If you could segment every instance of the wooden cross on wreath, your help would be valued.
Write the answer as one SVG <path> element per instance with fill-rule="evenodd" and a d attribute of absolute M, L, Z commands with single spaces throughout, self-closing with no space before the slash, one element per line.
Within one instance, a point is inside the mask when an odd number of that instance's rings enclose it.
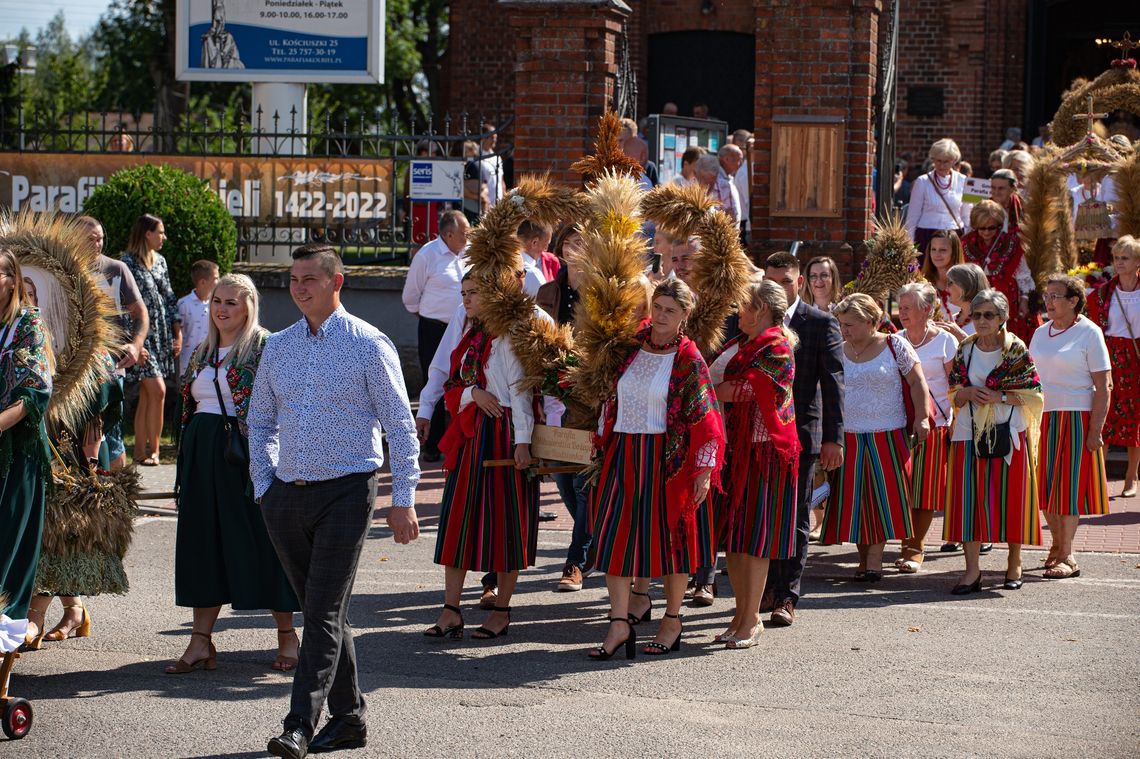
<path fill-rule="evenodd" d="M 1129 52 L 1133 49 L 1140 48 L 1140 43 L 1132 41 L 1130 37 L 1130 33 L 1126 31 L 1121 40 L 1112 40 L 1108 38 L 1099 38 L 1095 40 L 1098 46 L 1105 45 L 1115 47 L 1121 51 L 1121 59 L 1125 60 L 1129 58 Z"/>
<path fill-rule="evenodd" d="M 1087 114 L 1077 114 L 1072 117 L 1074 120 L 1087 119 L 1087 130 L 1086 134 L 1090 135 L 1093 134 L 1093 125 L 1095 120 L 1099 118 L 1107 118 L 1112 114 L 1106 113 L 1098 113 L 1094 112 L 1094 106 L 1093 95 L 1089 94 L 1087 101 Z"/>

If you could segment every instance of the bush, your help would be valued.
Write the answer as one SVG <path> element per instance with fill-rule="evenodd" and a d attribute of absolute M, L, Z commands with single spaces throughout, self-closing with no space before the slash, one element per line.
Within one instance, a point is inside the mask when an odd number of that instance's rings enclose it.
<path fill-rule="evenodd" d="M 179 297 L 192 290 L 190 267 L 195 260 L 204 259 L 215 261 L 223 274 L 230 270 L 236 253 L 236 224 L 218 197 L 203 180 L 181 170 L 166 166 L 147 164 L 118 171 L 92 193 L 84 205 L 84 212 L 99 220 L 105 229 L 105 253 L 118 258 L 125 249 L 131 228 L 139 216 L 148 213 L 162 218 L 168 238 L 161 252 L 168 262 L 174 291 Z"/>

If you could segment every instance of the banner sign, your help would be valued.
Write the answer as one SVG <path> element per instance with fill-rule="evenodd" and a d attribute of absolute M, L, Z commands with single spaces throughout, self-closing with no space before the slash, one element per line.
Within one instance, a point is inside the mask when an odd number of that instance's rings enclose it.
<path fill-rule="evenodd" d="M 35 211 L 80 212 L 87 197 L 119 169 L 150 163 L 172 166 L 193 174 L 209 184 L 235 220 L 286 223 L 317 219 L 329 225 L 358 220 L 387 220 L 392 212 L 392 161 L 379 159 L 203 157 L 186 156 L 151 156 L 125 153 L 98 154 L 0 153 L 0 205 L 16 211 L 26 208 Z"/>
<path fill-rule="evenodd" d="M 409 199 L 415 201 L 445 201 L 460 202 L 463 198 L 465 161 L 461 160 L 436 160 L 413 160 L 410 166 Z"/>
<path fill-rule="evenodd" d="M 972 204 L 976 204 L 983 200 L 991 197 L 991 184 L 989 179 L 975 178 L 965 178 L 962 200 L 963 203 Z"/>
<path fill-rule="evenodd" d="M 211 81 L 321 83 L 379 83 L 383 81 L 385 0 L 178 0 L 176 42 L 177 79 L 185 81 Z"/>

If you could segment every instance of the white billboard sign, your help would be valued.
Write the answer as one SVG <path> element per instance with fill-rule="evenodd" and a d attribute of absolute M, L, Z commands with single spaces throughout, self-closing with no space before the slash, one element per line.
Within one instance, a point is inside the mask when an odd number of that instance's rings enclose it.
<path fill-rule="evenodd" d="M 409 199 L 415 201 L 461 201 L 463 198 L 465 161 L 460 160 L 412 160 L 409 172 Z"/>

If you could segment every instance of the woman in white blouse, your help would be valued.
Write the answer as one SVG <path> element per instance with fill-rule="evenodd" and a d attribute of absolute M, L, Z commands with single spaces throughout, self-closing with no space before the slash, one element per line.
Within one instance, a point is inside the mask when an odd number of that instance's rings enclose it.
<path fill-rule="evenodd" d="M 604 643 L 590 652 L 591 659 L 606 660 L 624 646 L 626 658 L 634 658 L 637 646 L 629 609 L 631 578 L 664 577 L 666 608 L 658 633 L 643 653 L 660 656 L 680 648 L 682 625 L 679 613 L 690 573 L 702 566 L 714 565 L 715 547 L 710 511 L 705 502 L 711 486 L 716 485 L 724 449 L 724 430 L 707 367 L 695 345 L 680 329 L 694 305 L 694 296 L 682 280 L 673 277 L 656 285 L 648 320 L 639 331 L 637 343 L 622 363 L 614 393 L 604 406 L 599 428 L 601 469 L 594 495 L 594 539 L 595 567 L 605 574 L 611 607 L 609 628 Z"/>
<path fill-rule="evenodd" d="M 1021 588 L 1021 545 L 1041 543 L 1036 482 L 1032 468 L 1037 443 L 1039 418 L 1042 405 L 1040 385 L 1034 364 L 1023 342 L 1005 328 L 1010 306 L 1002 292 L 991 288 L 978 293 L 970 306 L 977 333 L 960 343 L 950 374 L 950 399 L 957 412 L 952 426 L 949 483 L 944 522 L 944 540 L 964 543 L 966 570 L 961 581 L 951 592 L 957 596 L 981 591 L 980 553 L 983 542 L 1007 542 L 1009 550 L 1003 587 L 1012 591 Z"/>
<path fill-rule="evenodd" d="M 848 295 L 834 310 L 844 339 L 844 458 L 836 489 L 825 514 L 821 538 L 823 544 L 852 542 L 858 545 L 859 563 L 854 580 L 874 583 L 882 578 L 882 557 L 886 541 L 911 537 L 910 502 L 911 455 L 907 436 L 912 433 L 920 444 L 930 432 L 926 414 L 928 390 L 915 349 L 901 336 L 879 333 L 883 312 L 876 301 L 864 293 Z M 912 427 L 908 430 L 904 392 L 909 394 L 916 412 Z"/>
<path fill-rule="evenodd" d="M 955 337 L 932 322 L 932 315 L 938 301 L 937 292 L 931 284 L 922 282 L 904 285 L 898 292 L 899 317 L 904 329 L 901 334 L 914 349 L 919 358 L 933 406 L 934 426 L 925 440 L 913 453 L 910 503 L 913 537 L 903 540 L 901 554 L 895 565 L 901 573 L 911 574 L 919 571 L 924 560 L 924 541 L 936 511 L 944 509 L 949 448 L 949 427 L 952 414 L 948 398 L 948 380 L 950 367 L 959 343 Z"/>
<path fill-rule="evenodd" d="M 1030 347 L 1040 378 L 1044 395 L 1044 411 L 1041 424 L 1042 447 L 1038 467 L 1038 488 L 1042 512 L 1048 524 L 1052 542 L 1044 574 L 1049 580 L 1079 576 L 1080 571 L 1073 556 L 1072 547 L 1080 516 L 1108 514 L 1107 484 L 1105 468 L 1103 429 L 1108 409 L 1112 384 L 1108 349 L 1101 328 L 1082 314 L 1086 299 L 1083 282 L 1071 276 L 1056 274 L 1048 277 L 1044 299 L 1050 321 L 1035 331 Z"/>
<path fill-rule="evenodd" d="M 258 324 L 259 298 L 253 282 L 245 275 L 228 274 L 219 280 L 210 297 L 210 322 L 207 338 L 195 350 L 183 380 L 183 428 L 177 464 L 178 522 L 175 552 L 175 604 L 193 609 L 192 633 L 184 655 L 164 670 L 173 675 L 216 668 L 216 651 L 210 635 L 224 603 L 238 610 L 271 609 L 278 629 L 278 654 L 271 668 L 286 672 L 297 667 L 299 642 L 291 620 L 300 607 L 270 540 L 258 505 L 253 501 L 248 462 L 227 461 L 226 450 L 231 444 L 229 429 L 236 423 L 244 441 L 249 400 L 268 332 Z"/>
<path fill-rule="evenodd" d="M 934 165 L 931 171 L 916 178 L 913 184 L 905 224 L 908 232 L 922 255 L 927 252 L 927 245 L 933 232 L 937 230 L 955 230 L 960 236 L 963 232 L 962 198 L 966 176 L 954 169 L 961 159 L 961 151 L 954 141 L 944 138 L 933 143 L 928 154 Z"/>
<path fill-rule="evenodd" d="M 452 420 L 439 447 L 445 455 L 444 468 L 448 473 L 443 496 L 434 562 L 445 567 L 444 609 L 434 625 L 423 632 L 427 637 L 462 639 L 464 623 L 459 604 L 464 580 L 468 571 L 496 572 L 498 587 L 496 603 L 486 622 L 472 633 L 472 639 L 493 639 L 509 633 L 510 603 L 520 571 L 533 563 L 537 546 L 538 479 L 528 478 L 523 471 L 531 465 L 530 445 L 533 428 L 533 393 L 519 389 L 524 374 L 507 337 L 491 335 L 480 321 L 483 307 L 478 281 L 470 273 L 462 280 L 461 293 L 468 320 L 462 339 L 453 352 L 444 398 Z M 484 461 L 513 461 L 513 465 L 484 466 Z"/>

